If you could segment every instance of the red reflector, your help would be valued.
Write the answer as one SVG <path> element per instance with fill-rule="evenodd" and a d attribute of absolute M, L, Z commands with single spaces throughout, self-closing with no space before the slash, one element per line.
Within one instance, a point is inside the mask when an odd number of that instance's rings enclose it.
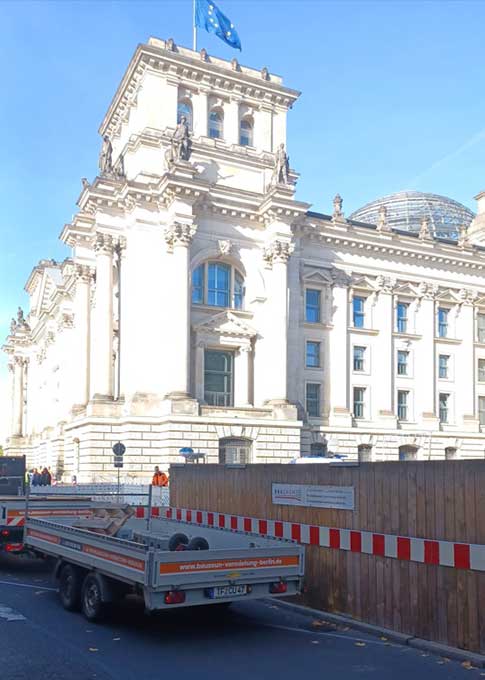
<path fill-rule="evenodd" d="M 187 547 L 185 544 L 181 543 L 179 543 L 175 549 L 175 551 L 184 551 L 188 548 Z"/>
<path fill-rule="evenodd" d="M 179 604 L 185 602 L 185 592 L 181 591 L 170 591 L 166 593 L 164 598 L 165 604 Z"/>
<path fill-rule="evenodd" d="M 23 543 L 9 543 L 5 545 L 5 548 L 6 552 L 18 552 L 22 551 L 23 547 Z"/>
<path fill-rule="evenodd" d="M 275 594 L 282 593 L 286 593 L 287 591 L 287 583 L 281 581 L 274 583 L 270 584 L 270 593 Z"/>
<path fill-rule="evenodd" d="M 5 537 L 9 535 L 9 530 L 2 530 L 1 533 L 1 535 Z"/>

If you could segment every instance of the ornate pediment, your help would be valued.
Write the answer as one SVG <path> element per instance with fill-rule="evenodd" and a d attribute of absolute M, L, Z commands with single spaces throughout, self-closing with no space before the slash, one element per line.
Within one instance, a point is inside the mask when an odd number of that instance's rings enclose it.
<path fill-rule="evenodd" d="M 203 335 L 206 334 L 220 336 L 239 338 L 245 338 L 250 339 L 256 336 L 256 331 L 243 320 L 235 314 L 229 311 L 225 311 L 212 316 L 207 320 L 194 326 L 194 330 L 199 334 Z"/>
<path fill-rule="evenodd" d="M 333 280 L 330 269 L 324 269 L 313 267 L 307 269 L 303 272 L 302 277 L 302 281 L 307 284 L 327 285 L 331 285 L 333 282 Z"/>

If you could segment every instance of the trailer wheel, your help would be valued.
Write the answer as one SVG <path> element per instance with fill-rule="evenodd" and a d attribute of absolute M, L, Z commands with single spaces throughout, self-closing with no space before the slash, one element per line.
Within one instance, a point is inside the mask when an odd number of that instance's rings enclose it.
<path fill-rule="evenodd" d="M 181 533 L 174 533 L 170 538 L 168 542 L 168 547 L 169 551 L 176 551 L 181 544 L 187 546 L 189 543 L 189 538 L 185 534 Z"/>
<path fill-rule="evenodd" d="M 91 573 L 85 577 L 82 589 L 81 601 L 82 611 L 85 617 L 90 621 L 94 622 L 102 620 L 106 613 L 106 604 L 103 600 L 102 593 L 102 586 L 97 574 Z"/>
<path fill-rule="evenodd" d="M 190 540 L 186 550 L 209 550 L 209 544 L 207 540 L 203 537 L 195 537 Z"/>
<path fill-rule="evenodd" d="M 81 601 L 82 579 L 82 574 L 80 570 L 71 564 L 66 564 L 61 567 L 59 578 L 59 591 L 61 602 L 64 608 L 69 611 L 76 611 L 80 609 Z"/>

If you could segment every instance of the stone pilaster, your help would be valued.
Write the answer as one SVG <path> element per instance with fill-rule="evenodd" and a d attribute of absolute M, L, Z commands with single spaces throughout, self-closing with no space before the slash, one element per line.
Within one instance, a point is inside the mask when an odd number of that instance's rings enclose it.
<path fill-rule="evenodd" d="M 95 306 L 93 316 L 93 332 L 96 340 L 92 346 L 91 377 L 91 398 L 98 401 L 109 400 L 113 399 L 113 263 L 113 239 L 109 234 L 97 233 L 94 246 L 96 257 L 96 287 Z"/>
<path fill-rule="evenodd" d="M 89 398 L 90 347 L 90 303 L 92 272 L 87 265 L 75 265 L 76 286 L 74 304 L 74 310 L 75 358 L 72 364 L 72 400 L 73 410 L 78 410 L 86 404 Z"/>
<path fill-rule="evenodd" d="M 234 405 L 237 407 L 247 407 L 251 405 L 250 400 L 249 388 L 250 386 L 250 366 L 252 350 L 250 345 L 242 345 L 236 354 L 235 363 Z"/>
<path fill-rule="evenodd" d="M 349 401 L 349 338 L 348 334 L 349 318 L 349 292 L 347 277 L 340 272 L 335 274 L 332 290 L 332 305 L 331 330 L 329 336 L 329 359 L 328 357 L 330 392 L 329 426 L 351 426 L 352 422 Z"/>

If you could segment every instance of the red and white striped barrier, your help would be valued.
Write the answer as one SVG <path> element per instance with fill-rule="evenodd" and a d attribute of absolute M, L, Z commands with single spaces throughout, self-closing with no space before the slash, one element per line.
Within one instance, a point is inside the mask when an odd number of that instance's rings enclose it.
<path fill-rule="evenodd" d="M 218 528 L 237 532 L 258 534 L 264 536 L 292 540 L 305 545 L 311 545 L 403 560 L 462 569 L 485 571 L 485 545 L 409 537 L 349 529 L 343 529 L 233 515 L 206 511 L 161 507 L 154 507 L 152 511 L 152 517 L 174 519 L 191 524 Z M 143 507 L 137 507 L 136 517 L 146 517 L 147 509 Z"/>

